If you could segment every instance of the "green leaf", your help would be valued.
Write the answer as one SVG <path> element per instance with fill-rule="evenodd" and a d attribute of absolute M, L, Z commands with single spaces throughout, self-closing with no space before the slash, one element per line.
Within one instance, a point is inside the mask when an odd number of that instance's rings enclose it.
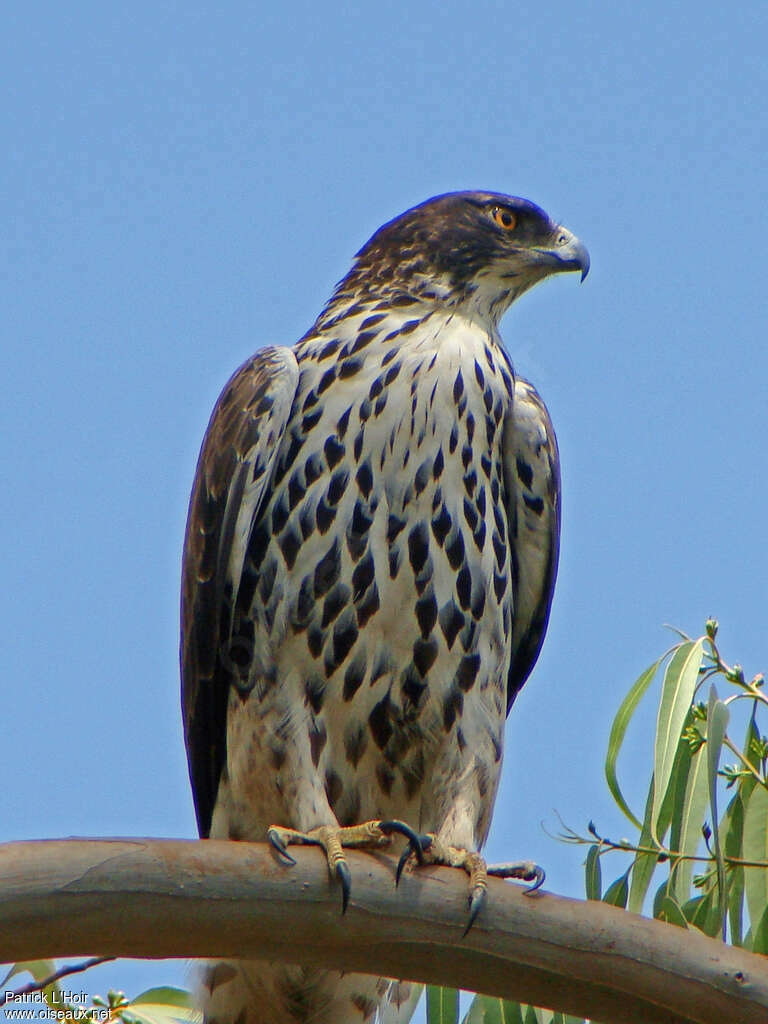
<path fill-rule="evenodd" d="M 523 1014 L 520 1004 L 495 997 L 479 995 L 474 999 L 469 1011 L 462 1024 L 523 1024 Z"/>
<path fill-rule="evenodd" d="M 659 859 L 655 854 L 637 853 L 632 866 L 630 887 L 627 907 L 631 912 L 641 913 L 646 895 Z M 650 830 L 653 794 L 653 778 L 651 781 L 646 801 L 644 819 L 638 845 L 644 847 L 654 845 Z"/>
<path fill-rule="evenodd" d="M 752 792 L 746 805 L 743 838 L 743 859 L 750 861 L 768 861 L 768 792 L 763 785 L 756 785 Z M 746 900 L 751 924 L 754 932 L 768 905 L 768 870 L 763 867 L 744 867 Z"/>
<path fill-rule="evenodd" d="M 744 808 L 740 787 L 729 803 L 720 825 L 720 831 L 723 838 L 724 855 L 727 860 L 740 859 L 742 855 L 742 842 L 744 815 Z M 730 933 L 729 940 L 733 946 L 742 946 L 743 920 L 744 870 L 742 866 L 732 866 L 729 873 L 728 898 L 728 906 L 727 910 Z"/>
<path fill-rule="evenodd" d="M 698 679 L 703 653 L 703 640 L 684 642 L 676 648 L 666 668 L 657 718 L 654 758 L 654 773 L 655 785 L 652 818 L 652 834 L 658 843 L 657 827 L 660 813 L 668 788 L 682 731 L 686 722 Z"/>
<path fill-rule="evenodd" d="M 707 759 L 701 747 L 694 755 L 688 754 L 688 771 L 679 801 L 675 800 L 676 806 L 673 815 L 675 822 L 673 827 L 671 841 L 674 849 L 684 856 L 691 857 L 695 855 L 701 841 L 701 829 L 705 819 L 708 797 Z M 672 876 L 672 894 L 678 903 L 682 904 L 690 895 L 693 862 L 689 860 L 681 860 L 676 863 Z M 683 738 L 681 745 L 689 746 Z"/>
<path fill-rule="evenodd" d="M 721 930 L 721 916 L 717 888 L 713 887 L 707 894 L 694 901 L 689 902 L 696 905 L 692 908 L 693 914 L 686 913 L 686 916 L 692 925 L 711 937 L 716 937 Z"/>
<path fill-rule="evenodd" d="M 628 806 L 621 791 L 618 781 L 616 767 L 618 756 L 630 721 L 639 703 L 655 676 L 666 654 L 640 675 L 625 697 L 620 706 L 611 727 L 605 765 L 605 776 L 610 790 L 616 803 L 622 811 L 637 828 L 641 828 L 640 823 Z"/>
<path fill-rule="evenodd" d="M 757 925 L 753 930 L 751 948 L 753 952 L 764 955 L 768 954 L 768 907 L 766 907 Z"/>
<path fill-rule="evenodd" d="M 589 850 L 587 855 L 585 867 L 585 880 L 586 898 L 589 900 L 600 900 L 602 887 L 601 876 L 601 869 L 599 853 L 599 846 L 593 844 Z"/>
<path fill-rule="evenodd" d="M 427 1024 L 458 1024 L 459 1018 L 459 994 L 458 990 L 433 986 L 427 986 Z"/>
<path fill-rule="evenodd" d="M 173 1024 L 178 1021 L 191 1023 L 199 1021 L 199 1009 L 195 1006 L 191 993 L 185 990 L 169 987 L 158 987 L 145 991 L 120 1009 L 120 1015 L 127 1021 L 135 1021 L 141 1024 Z"/>
<path fill-rule="evenodd" d="M 713 835 L 717 868 L 717 901 L 720 920 L 724 922 L 727 906 L 727 881 L 720 839 L 719 818 L 717 803 L 717 775 L 721 752 L 730 716 L 727 706 L 718 697 L 714 683 L 710 689 L 707 724 L 707 767 L 709 799 L 712 818 Z"/>
<path fill-rule="evenodd" d="M 603 902 L 615 906 L 626 908 L 629 890 L 628 881 L 628 877 L 630 868 L 625 873 L 614 881 L 609 887 L 603 897 Z"/>
<path fill-rule="evenodd" d="M 662 920 L 674 925 L 687 929 L 688 923 L 682 909 L 676 900 L 670 896 L 665 894 L 659 902 L 658 913 L 653 914 L 657 919 Z"/>
<path fill-rule="evenodd" d="M 49 960 L 40 960 L 38 961 L 28 961 L 20 962 L 10 965 L 9 971 L 0 983 L 4 987 L 13 978 L 21 974 L 27 973 L 31 975 L 34 981 L 39 982 L 54 973 L 57 969 L 55 961 Z"/>

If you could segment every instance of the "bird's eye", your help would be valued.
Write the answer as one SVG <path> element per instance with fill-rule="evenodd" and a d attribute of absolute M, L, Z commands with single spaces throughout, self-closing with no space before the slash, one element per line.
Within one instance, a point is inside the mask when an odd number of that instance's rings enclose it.
<path fill-rule="evenodd" d="M 505 208 L 498 207 L 494 207 L 492 211 L 492 216 L 497 225 L 507 231 L 513 231 L 517 224 L 517 219 L 514 213 Z"/>

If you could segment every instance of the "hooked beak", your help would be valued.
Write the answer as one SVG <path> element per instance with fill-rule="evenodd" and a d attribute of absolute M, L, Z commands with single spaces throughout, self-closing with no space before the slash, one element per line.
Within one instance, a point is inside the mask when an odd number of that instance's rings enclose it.
<path fill-rule="evenodd" d="M 552 246 L 542 247 L 533 247 L 532 252 L 536 254 L 536 262 L 547 267 L 549 273 L 581 271 L 581 281 L 585 280 L 590 268 L 590 258 L 587 249 L 579 239 L 565 228 L 558 228 Z"/>

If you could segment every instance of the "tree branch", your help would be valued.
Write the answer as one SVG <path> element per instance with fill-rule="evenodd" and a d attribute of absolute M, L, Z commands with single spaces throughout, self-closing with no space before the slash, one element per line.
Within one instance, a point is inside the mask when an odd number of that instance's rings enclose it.
<path fill-rule="evenodd" d="M 598 902 L 580 902 L 540 892 L 526 897 L 517 886 L 491 878 L 487 905 L 466 938 L 467 882 L 463 872 L 429 867 L 405 876 L 395 890 L 393 859 L 377 854 L 347 853 L 354 881 L 348 912 L 342 918 L 340 890 L 329 878 L 321 851 L 296 847 L 296 866 L 285 866 L 262 844 L 130 839 L 122 840 L 55 840 L 0 845 L 0 960 L 15 961 L 92 954 L 149 958 L 219 956 L 276 959 L 333 969 L 353 970 L 479 991 L 619 1024 L 716 1024 L 727 1019 L 753 1024 L 768 1020 L 768 961 L 699 934 L 636 916 Z"/>

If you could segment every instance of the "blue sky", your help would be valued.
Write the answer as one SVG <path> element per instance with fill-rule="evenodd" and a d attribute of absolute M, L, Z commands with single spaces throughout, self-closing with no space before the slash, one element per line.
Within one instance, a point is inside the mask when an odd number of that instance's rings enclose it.
<path fill-rule="evenodd" d="M 194 836 L 178 703 L 177 626 L 179 564 L 187 502 L 199 445 L 214 400 L 232 369 L 264 343 L 291 344 L 307 329 L 359 246 L 381 223 L 432 194 L 463 188 L 496 189 L 532 199 L 578 234 L 590 248 L 593 272 L 581 288 L 573 277 L 547 283 L 513 307 L 501 327 L 512 360 L 540 388 L 555 421 L 563 462 L 564 522 L 560 577 L 545 652 L 508 722 L 504 777 L 488 849 L 490 859 L 531 857 L 546 867 L 552 891 L 582 895 L 581 852 L 552 842 L 558 812 L 576 829 L 592 818 L 610 835 L 625 830 L 601 779 L 609 723 L 629 683 L 667 646 L 666 621 L 696 633 L 710 613 L 720 617 L 723 651 L 753 673 L 768 666 L 765 602 L 768 366 L 765 272 L 768 8 L 763 5 L 574 3 L 317 4 L 31 3 L 2 14 L 0 120 L 4 149 L 0 213 L 6 264 L 0 279 L 0 361 L 4 491 L 0 644 L 3 660 L 3 839 L 115 835 Z M 651 700 L 640 728 L 630 736 L 622 770 L 631 803 L 640 804 L 650 761 Z M 121 965 L 98 976 L 133 991 L 161 978 L 180 980 L 179 966 Z"/>

